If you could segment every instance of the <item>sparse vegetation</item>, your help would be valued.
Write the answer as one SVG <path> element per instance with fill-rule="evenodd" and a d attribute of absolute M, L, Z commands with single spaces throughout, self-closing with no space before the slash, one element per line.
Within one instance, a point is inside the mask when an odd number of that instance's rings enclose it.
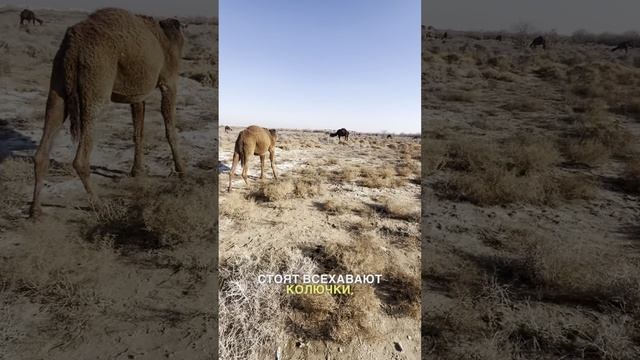
<path fill-rule="evenodd" d="M 554 47 L 559 35 L 544 52 L 526 50 L 534 34 L 524 25 L 517 34 L 502 34 L 508 39 L 515 38 L 520 48 L 509 41 L 493 42 L 494 34 L 455 32 L 445 43 L 425 41 L 424 60 L 430 69 L 423 74 L 423 152 L 426 163 L 422 221 L 428 230 L 423 285 L 426 306 L 423 310 L 423 352 L 440 359 L 525 359 L 572 358 L 631 359 L 640 357 L 638 300 L 640 295 L 635 245 L 630 244 L 637 236 L 637 214 L 631 209 L 638 196 L 637 134 L 636 87 L 640 74 L 632 56 L 611 56 L 609 37 L 564 38 L 561 46 Z M 479 88 L 473 100 L 466 103 L 455 97 L 439 96 L 445 91 L 456 94 Z M 446 56 L 453 53 L 458 60 L 453 69 Z M 499 76 L 508 71 L 511 82 Z"/>

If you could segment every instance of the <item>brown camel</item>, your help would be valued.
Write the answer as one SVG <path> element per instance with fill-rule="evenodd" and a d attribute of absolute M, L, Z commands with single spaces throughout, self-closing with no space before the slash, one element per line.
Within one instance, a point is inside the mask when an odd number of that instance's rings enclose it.
<path fill-rule="evenodd" d="M 42 19 L 37 18 L 34 12 L 30 10 L 26 9 L 24 9 L 20 14 L 20 25 L 23 25 L 25 20 L 27 23 L 32 22 L 33 26 L 37 21 L 41 26 L 43 23 Z"/>
<path fill-rule="evenodd" d="M 232 128 L 229 126 L 225 126 L 224 130 L 226 134 L 227 133 L 228 133 L 232 131 Z"/>
<path fill-rule="evenodd" d="M 186 170 L 176 144 L 175 111 L 177 80 L 184 39 L 179 21 L 172 19 L 157 21 L 150 17 L 132 14 L 122 9 L 107 8 L 96 11 L 85 20 L 68 28 L 54 60 L 46 108 L 44 130 L 34 161 L 35 181 L 33 200 L 30 211 L 32 216 L 41 215 L 40 194 L 48 167 L 52 141 L 65 119 L 69 117 L 72 138 L 79 143 L 73 165 L 91 199 L 96 199 L 90 180 L 90 157 L 93 145 L 92 132 L 93 122 L 101 107 L 110 101 L 130 104 L 134 130 L 135 154 L 131 175 L 135 176 L 142 173 L 143 143 L 143 125 L 146 99 L 155 88 L 159 88 L 162 96 L 161 111 L 165 124 L 166 136 L 172 152 L 176 172 L 182 176 Z"/>
<path fill-rule="evenodd" d="M 340 143 L 341 138 L 344 137 L 346 142 L 347 140 L 348 142 L 349 133 L 345 128 L 341 128 L 334 133 L 329 134 L 330 138 L 331 137 L 339 136 L 338 137 Z"/>
<path fill-rule="evenodd" d="M 241 131 L 238 136 L 235 145 L 232 166 L 229 176 L 229 184 L 228 191 L 230 192 L 233 177 L 239 160 L 242 167 L 242 177 L 248 187 L 247 175 L 248 169 L 248 160 L 251 155 L 256 155 L 260 157 L 261 167 L 261 171 L 260 180 L 264 177 L 265 154 L 269 152 L 271 166 L 274 177 L 277 181 L 277 176 L 275 168 L 275 146 L 277 139 L 277 134 L 275 129 L 268 129 L 252 125 Z"/>

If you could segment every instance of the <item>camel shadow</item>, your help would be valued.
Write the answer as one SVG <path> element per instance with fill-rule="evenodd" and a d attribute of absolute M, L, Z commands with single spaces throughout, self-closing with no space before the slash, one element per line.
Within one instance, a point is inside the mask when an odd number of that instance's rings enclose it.
<path fill-rule="evenodd" d="M 6 120 L 0 118 L 0 162 L 4 161 L 7 158 L 12 156 L 15 151 L 33 150 L 37 147 L 36 142 L 29 137 L 22 134 L 11 128 Z"/>

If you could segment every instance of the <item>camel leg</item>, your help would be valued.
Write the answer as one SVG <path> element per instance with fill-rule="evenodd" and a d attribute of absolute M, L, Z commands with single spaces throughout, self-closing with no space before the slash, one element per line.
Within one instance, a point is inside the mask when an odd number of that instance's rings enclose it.
<path fill-rule="evenodd" d="M 243 154 L 244 160 L 243 158 L 242 177 L 246 186 L 249 186 L 248 181 L 248 167 L 249 169 L 248 162 L 248 157 L 245 152 L 245 154 Z"/>
<path fill-rule="evenodd" d="M 33 201 L 30 210 L 30 217 L 38 217 L 42 213 L 40 201 L 40 194 L 49 165 L 49 155 L 53 144 L 53 140 L 55 136 L 61 128 L 63 122 L 66 115 L 64 99 L 55 91 L 51 90 L 48 97 L 46 108 L 45 121 L 44 128 L 40 143 L 35 155 L 34 160 L 35 186 L 34 184 Z"/>
<path fill-rule="evenodd" d="M 185 165 L 181 158 L 176 141 L 175 118 L 176 94 L 175 84 L 170 86 L 161 86 L 162 97 L 161 106 L 161 111 L 164 119 L 166 136 L 170 146 L 175 164 L 175 171 L 182 177 L 186 172 Z"/>
<path fill-rule="evenodd" d="M 231 190 L 232 179 L 235 174 L 236 169 L 239 161 L 240 155 L 239 153 L 235 152 L 234 153 L 232 164 L 232 167 L 229 174 L 229 181 L 228 192 L 232 191 Z"/>
<path fill-rule="evenodd" d="M 135 148 L 134 163 L 131 172 L 131 176 L 135 177 L 144 174 L 143 163 L 143 136 L 144 124 L 145 106 L 145 102 L 140 102 L 138 103 L 131 104 L 131 109 L 132 117 L 134 128 L 134 138 Z"/>
<path fill-rule="evenodd" d="M 266 156 L 264 155 L 260 155 L 261 168 L 261 172 L 260 179 L 263 179 L 264 175 L 264 171 L 265 159 Z"/>
<path fill-rule="evenodd" d="M 90 198 L 90 201 L 95 201 L 96 197 L 90 180 L 90 160 L 93 144 L 91 124 L 92 119 L 87 111 L 81 108 L 81 120 L 82 124 L 77 151 L 73 162 L 73 166 L 81 180 L 86 191 Z"/>
<path fill-rule="evenodd" d="M 277 180 L 277 176 L 275 168 L 275 152 L 276 151 L 272 150 L 270 152 L 270 161 L 272 170 L 275 180 Z"/>

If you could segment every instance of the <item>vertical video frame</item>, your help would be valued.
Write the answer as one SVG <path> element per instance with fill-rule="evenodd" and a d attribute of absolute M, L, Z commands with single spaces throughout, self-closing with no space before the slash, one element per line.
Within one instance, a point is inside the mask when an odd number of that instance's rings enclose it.
<path fill-rule="evenodd" d="M 640 68 L 640 52 L 631 45 L 639 44 L 638 25 L 632 18 L 612 14 L 607 3 L 547 2 L 489 2 L 424 0 L 423 5 L 422 43 L 423 47 L 423 235 L 423 357 L 442 359 L 640 359 L 640 277 L 638 257 L 638 199 L 640 179 L 638 136 Z"/>
<path fill-rule="evenodd" d="M 311 2 L 242 0 L 220 2 L 220 29 L 219 258 L 220 278 L 219 301 L 220 359 L 420 359 L 420 82 L 420 3 L 416 1 L 315 1 Z"/>

